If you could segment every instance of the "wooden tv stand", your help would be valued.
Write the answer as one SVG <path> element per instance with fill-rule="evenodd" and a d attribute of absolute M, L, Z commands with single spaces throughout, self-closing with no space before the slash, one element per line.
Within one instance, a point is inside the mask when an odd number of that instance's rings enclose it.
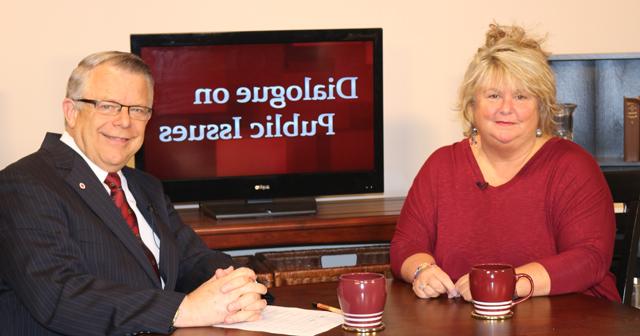
<path fill-rule="evenodd" d="M 210 248 L 225 250 L 298 245 L 361 243 L 390 242 L 405 197 L 318 202 L 318 212 L 314 215 L 252 218 L 248 219 L 231 219 L 217 220 L 206 215 L 198 209 L 184 209 L 178 210 L 179 215 L 186 224 L 191 226 Z"/>

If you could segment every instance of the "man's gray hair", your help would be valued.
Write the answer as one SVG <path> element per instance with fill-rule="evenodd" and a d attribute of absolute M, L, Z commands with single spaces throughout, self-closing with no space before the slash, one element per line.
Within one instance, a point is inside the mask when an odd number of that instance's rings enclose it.
<path fill-rule="evenodd" d="M 102 64 L 109 64 L 123 70 L 138 74 L 144 75 L 149 82 L 149 86 L 152 93 L 154 83 L 150 68 L 140 57 L 132 53 L 116 51 L 105 51 L 92 54 L 84 58 L 72 72 L 69 78 L 67 86 L 66 97 L 72 99 L 78 99 L 83 92 L 84 86 L 89 72 L 96 67 Z"/>

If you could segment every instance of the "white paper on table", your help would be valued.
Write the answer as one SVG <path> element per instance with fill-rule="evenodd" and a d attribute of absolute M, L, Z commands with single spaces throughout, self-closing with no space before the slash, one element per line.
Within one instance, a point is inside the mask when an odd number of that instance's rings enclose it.
<path fill-rule="evenodd" d="M 232 324 L 220 324 L 214 325 L 215 327 L 239 329 L 253 331 L 259 331 L 285 335 L 302 336 L 313 336 L 331 329 L 343 323 L 343 316 L 339 314 L 326 311 L 313 310 L 269 305 L 263 311 L 261 320 L 250 322 L 244 322 Z"/>

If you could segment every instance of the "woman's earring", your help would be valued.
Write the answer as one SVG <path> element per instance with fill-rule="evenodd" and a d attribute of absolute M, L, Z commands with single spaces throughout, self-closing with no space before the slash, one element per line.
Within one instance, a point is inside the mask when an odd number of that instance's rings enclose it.
<path fill-rule="evenodd" d="M 543 134 L 541 129 L 539 128 L 537 128 L 536 131 L 536 133 L 535 133 L 538 138 L 542 136 Z"/>
<path fill-rule="evenodd" d="M 476 145 L 477 143 L 476 137 L 478 134 L 478 132 L 477 128 L 473 127 L 471 131 L 471 141 L 473 145 Z"/>

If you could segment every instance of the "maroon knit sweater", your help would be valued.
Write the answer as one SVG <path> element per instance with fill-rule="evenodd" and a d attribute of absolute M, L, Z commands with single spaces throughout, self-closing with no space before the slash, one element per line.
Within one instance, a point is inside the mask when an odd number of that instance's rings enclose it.
<path fill-rule="evenodd" d="M 613 275 L 609 271 L 612 257 L 615 234 L 615 222 L 610 191 L 599 167 L 590 154 L 572 142 L 553 137 L 531 158 L 512 180 L 498 187 L 487 185 L 473 156 L 468 139 L 439 149 L 430 156 L 417 175 L 405 201 L 391 245 L 391 266 L 396 277 L 400 277 L 400 268 L 406 258 L 418 252 L 426 252 L 434 256 L 436 262 L 454 281 L 470 271 L 471 266 L 478 263 L 495 262 L 508 263 L 517 267 L 532 262 L 538 262 L 544 266 L 551 279 L 551 295 L 573 292 L 579 292 L 620 302 Z"/>

